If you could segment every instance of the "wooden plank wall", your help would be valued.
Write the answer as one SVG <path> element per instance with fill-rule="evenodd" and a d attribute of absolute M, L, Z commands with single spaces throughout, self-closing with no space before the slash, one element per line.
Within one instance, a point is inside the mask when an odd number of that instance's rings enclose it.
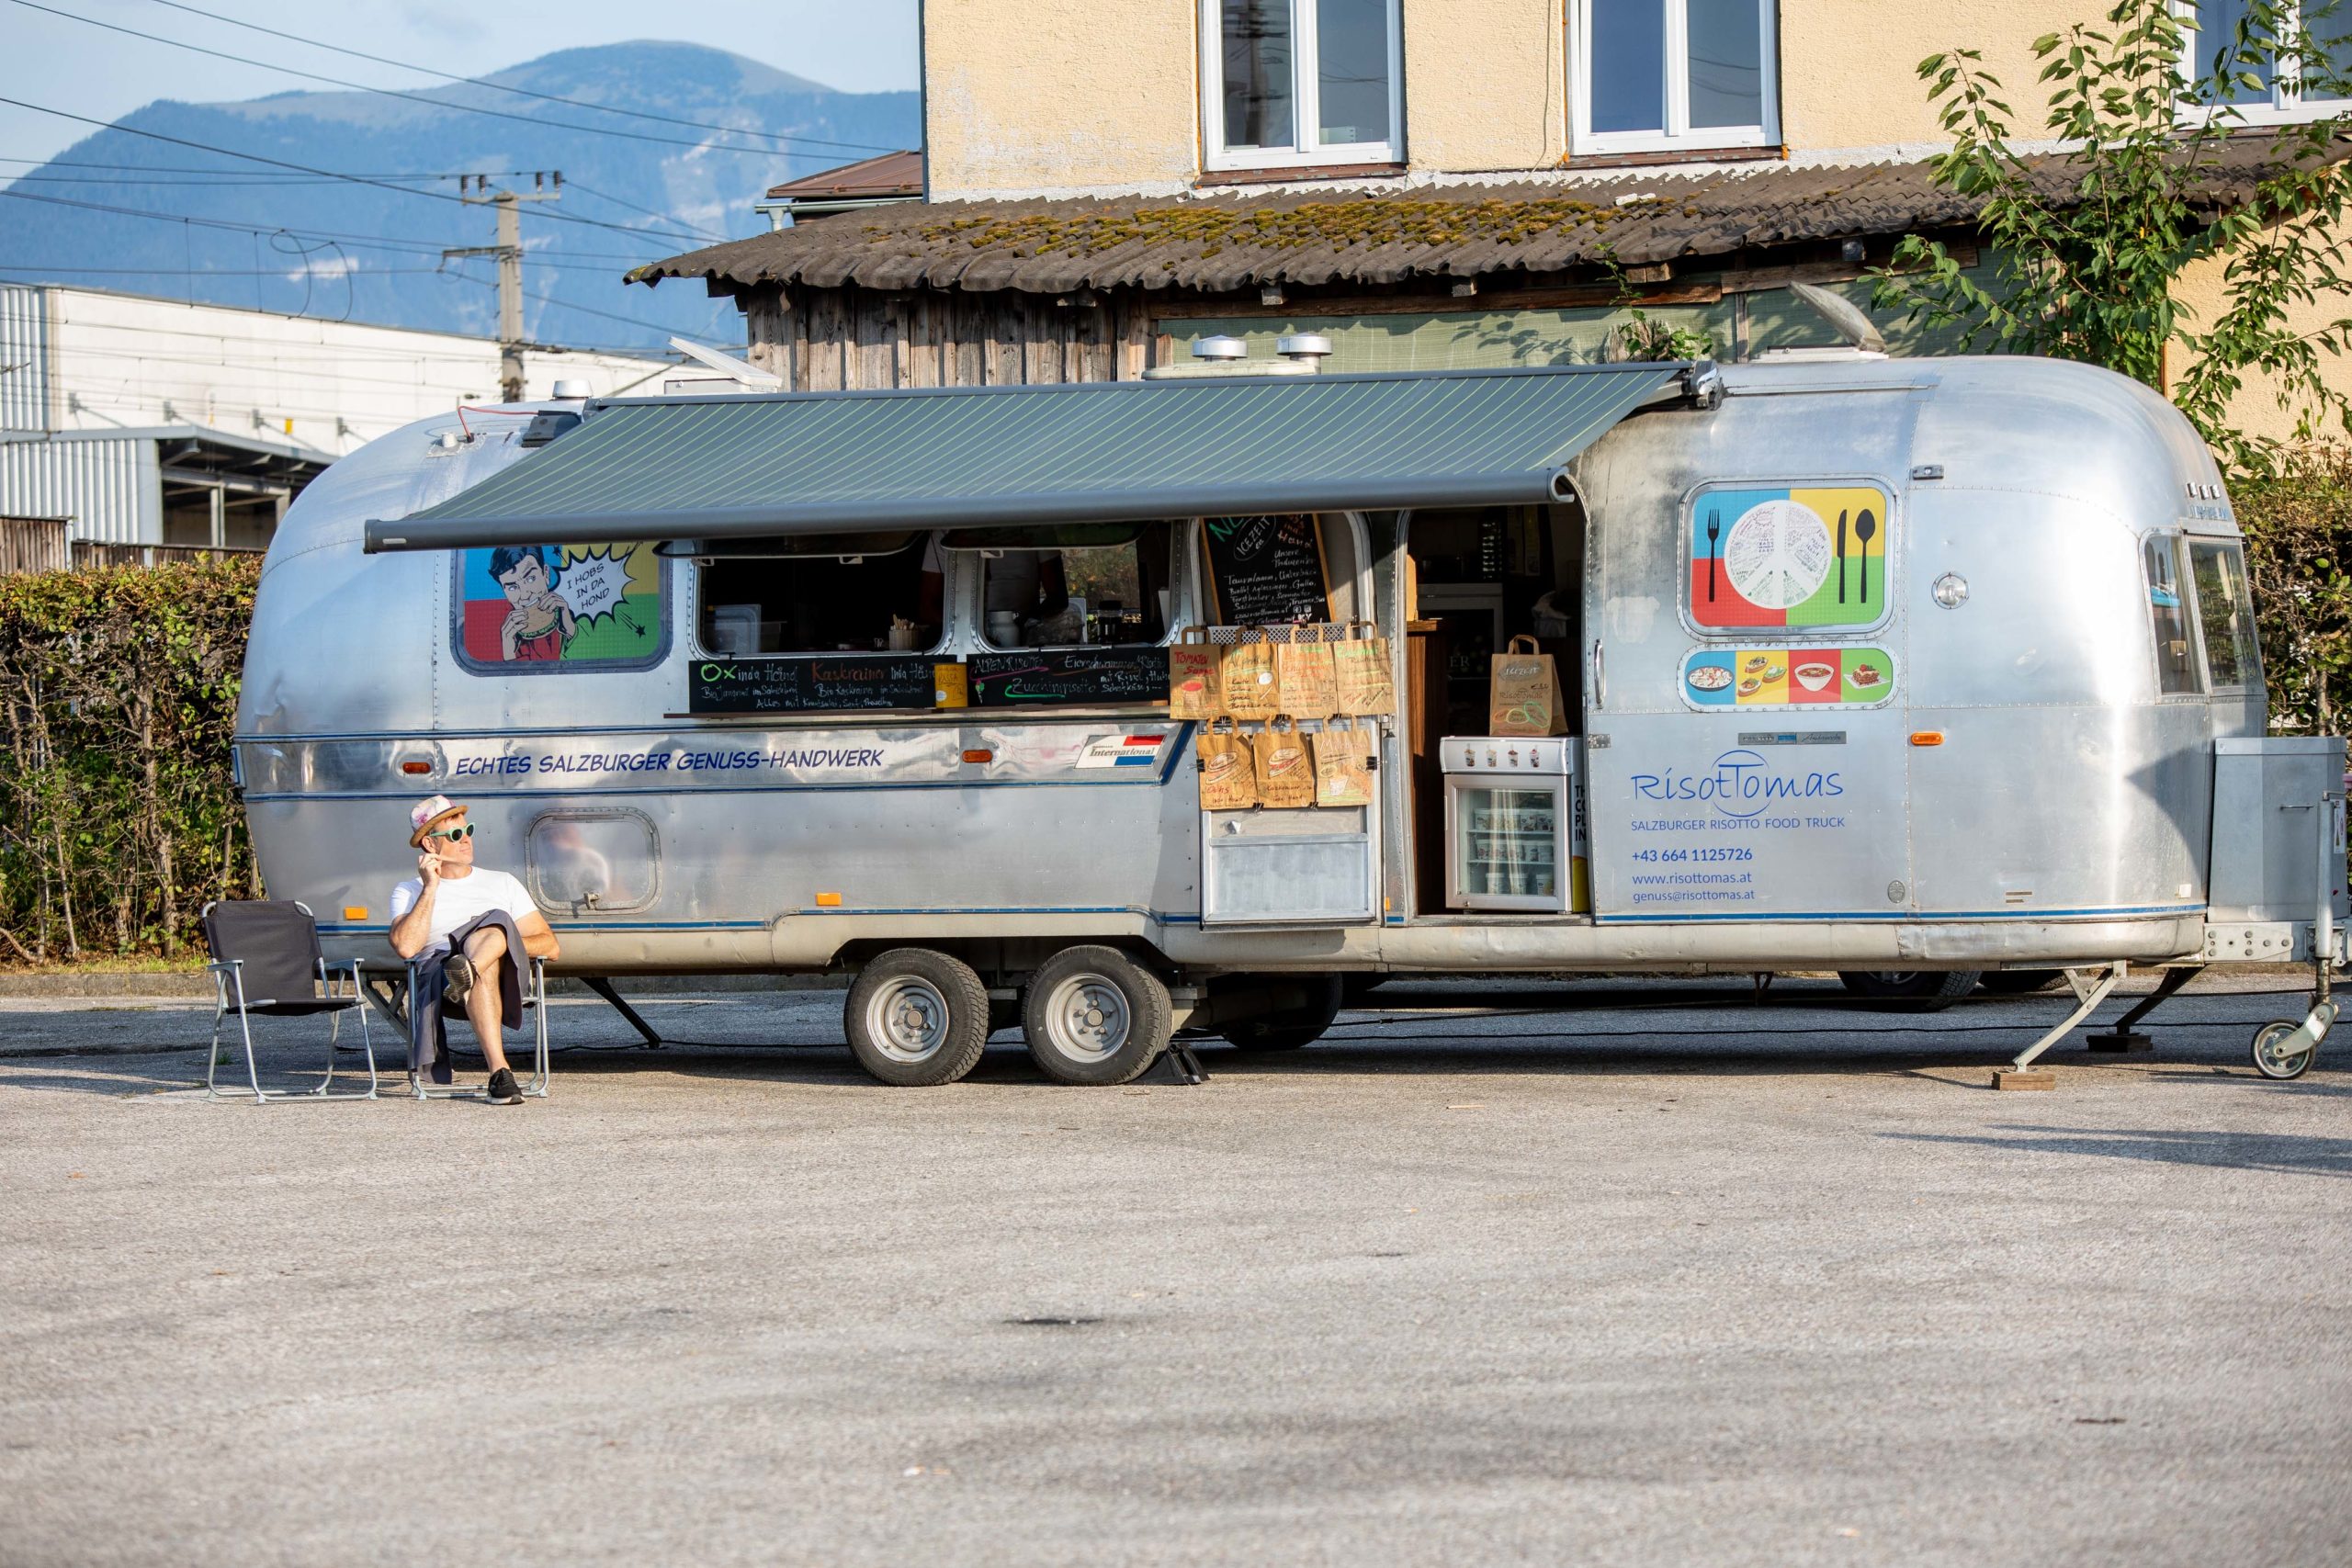
<path fill-rule="evenodd" d="M 1154 357 L 1150 310 L 1111 295 L 1087 294 L 1083 303 L 1023 293 L 800 288 L 750 290 L 742 297 L 749 360 L 780 377 L 796 391 L 1137 379 Z"/>

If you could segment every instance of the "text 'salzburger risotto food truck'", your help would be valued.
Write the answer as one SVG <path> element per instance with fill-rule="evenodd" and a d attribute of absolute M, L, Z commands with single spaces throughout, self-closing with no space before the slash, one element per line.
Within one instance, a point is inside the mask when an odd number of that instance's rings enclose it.
<path fill-rule="evenodd" d="M 2341 739 L 2263 738 L 2265 702 L 2240 540 L 2215 465 L 2181 417 L 2148 389 L 2092 367 L 2024 359 L 1851 359 L 1742 367 L 1634 365 L 1357 376 L 1263 373 L 1087 385 L 613 400 L 414 424 L 337 463 L 293 505 L 265 563 L 239 720 L 240 773 L 267 886 L 322 910 L 336 952 L 387 959 L 385 891 L 406 872 L 404 810 L 422 793 L 459 796 L 522 873 L 579 974 L 855 969 L 847 1028 L 862 1062 L 888 1082 L 942 1083 L 968 1071 L 992 1026 L 1019 1021 L 1043 1069 L 1076 1083 L 1131 1078 L 1187 1023 L 1267 1046 L 1314 1038 L 1347 971 L 1910 971 L 1933 1000 L 1991 971 L 2066 967 L 2097 996 L 2130 964 L 2174 966 L 2340 954 L 2345 919 Z M 1380 717 L 1296 712 L 1271 723 L 1170 717 L 1170 653 L 1376 634 L 1394 701 Z M 1550 657 L 1561 713 L 1521 704 L 1494 735 L 1487 671 L 1520 633 Z M 2256 1057 L 2280 1075 L 2301 1070 L 2334 1016 L 2324 965 L 2312 1017 L 2272 1026 Z M 1253 752 L 1262 806 L 1203 810 L 1203 749 Z M 1284 769 L 1354 747 L 1352 783 L 1302 804 Z"/>

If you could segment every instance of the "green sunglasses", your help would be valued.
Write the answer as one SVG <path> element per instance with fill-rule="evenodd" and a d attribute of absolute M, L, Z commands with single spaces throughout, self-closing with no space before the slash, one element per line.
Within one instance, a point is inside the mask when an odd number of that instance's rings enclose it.
<path fill-rule="evenodd" d="M 475 830 L 474 824 L 465 824 L 453 828 L 431 830 L 425 836 L 426 840 L 442 839 L 453 840 L 462 840 L 472 835 Z"/>

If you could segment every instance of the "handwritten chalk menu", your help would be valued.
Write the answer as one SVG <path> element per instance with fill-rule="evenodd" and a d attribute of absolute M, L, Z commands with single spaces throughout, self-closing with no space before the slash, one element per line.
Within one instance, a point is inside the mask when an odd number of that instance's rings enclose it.
<path fill-rule="evenodd" d="M 688 710 L 694 713 L 744 713 L 859 710 L 931 710 L 935 705 L 936 689 L 931 656 L 842 655 L 766 660 L 703 660 L 691 666 Z"/>
<path fill-rule="evenodd" d="M 1170 700 L 1169 656 L 1163 647 L 1106 648 L 1015 651 L 973 655 L 967 664 L 973 705 L 979 707 L 1161 704 Z"/>
<path fill-rule="evenodd" d="M 1233 626 L 1318 622 L 1330 620 L 1328 586 L 1316 520 L 1309 513 L 1204 518 L 1203 536 L 1218 622 Z"/>

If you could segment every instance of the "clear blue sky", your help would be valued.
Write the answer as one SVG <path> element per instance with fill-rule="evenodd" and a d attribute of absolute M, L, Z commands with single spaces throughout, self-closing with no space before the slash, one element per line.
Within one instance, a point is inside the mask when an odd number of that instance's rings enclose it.
<path fill-rule="evenodd" d="M 190 0 L 203 9 L 439 71 L 479 76 L 564 48 L 650 38 L 709 44 L 847 91 L 913 88 L 919 84 L 914 0 L 701 0 L 669 6 L 628 0 Z M 0 0 L 0 95 L 109 121 L 159 97 L 210 102 L 246 99 L 290 90 L 334 90 L 256 65 L 244 67 L 103 30 Z M 44 6 L 263 62 L 289 65 L 374 86 L 413 88 L 437 85 L 437 80 L 227 26 L 145 0 L 40 0 Z M 89 132 L 90 128 L 0 105 L 0 158 L 46 159 Z M 26 166 L 0 163 L 0 180 Z"/>

